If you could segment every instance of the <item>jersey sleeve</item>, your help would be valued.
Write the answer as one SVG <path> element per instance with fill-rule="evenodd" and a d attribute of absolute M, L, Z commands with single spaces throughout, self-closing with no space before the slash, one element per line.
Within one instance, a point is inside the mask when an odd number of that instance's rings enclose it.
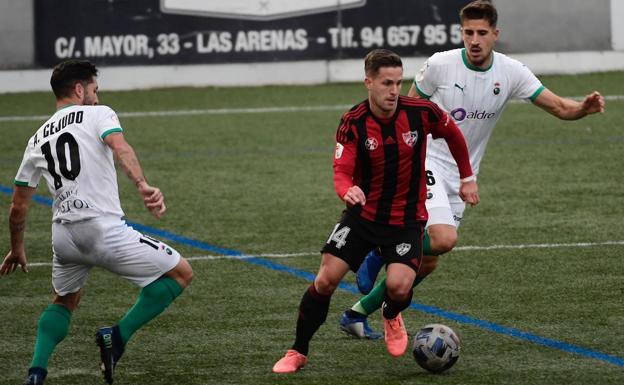
<path fill-rule="evenodd" d="M 336 145 L 333 164 L 334 174 L 334 184 L 337 195 L 342 198 L 353 184 L 353 177 L 355 168 L 357 149 L 357 137 L 350 118 L 343 116 L 339 125 L 336 136 Z"/>
<path fill-rule="evenodd" d="M 428 134 L 430 133 L 434 139 L 443 138 L 446 132 L 446 128 L 453 122 L 449 115 L 444 112 L 438 105 L 432 102 L 429 102 L 429 110 L 427 114 L 425 129 L 426 129 Z"/>
<path fill-rule="evenodd" d="M 544 89 L 544 87 L 540 81 L 532 72 L 528 67 L 519 62 L 515 61 L 513 64 L 513 69 L 511 72 L 513 76 L 512 82 L 513 86 L 512 91 L 512 97 L 534 101 Z"/>
<path fill-rule="evenodd" d="M 109 107 L 105 106 L 101 106 L 103 107 L 99 114 L 97 121 L 97 133 L 101 140 L 104 140 L 106 136 L 112 133 L 119 132 L 123 132 L 122 128 L 116 113 Z"/>
<path fill-rule="evenodd" d="M 20 166 L 14 180 L 14 184 L 18 186 L 31 187 L 35 188 L 38 186 L 41 175 L 41 169 L 37 168 L 35 164 L 35 158 L 33 153 L 34 147 L 30 142 L 25 150 L 23 158 Z"/>
<path fill-rule="evenodd" d="M 414 81 L 417 92 L 421 98 L 428 99 L 431 97 L 438 87 L 437 81 L 438 67 L 436 54 L 427 59 L 416 75 Z"/>

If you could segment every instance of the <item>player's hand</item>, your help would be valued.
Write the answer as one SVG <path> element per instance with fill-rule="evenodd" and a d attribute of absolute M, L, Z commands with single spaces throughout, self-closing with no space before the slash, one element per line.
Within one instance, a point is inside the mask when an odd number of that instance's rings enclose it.
<path fill-rule="evenodd" d="M 349 206 L 353 206 L 357 204 L 365 205 L 366 201 L 365 195 L 359 187 L 354 185 L 349 188 L 346 194 L 342 198 Z"/>
<path fill-rule="evenodd" d="M 24 273 L 28 273 L 26 256 L 24 252 L 13 252 L 11 249 L 4 259 L 2 264 L 0 267 L 0 276 L 9 274 L 15 271 L 19 265 Z"/>
<path fill-rule="evenodd" d="M 137 185 L 137 187 L 143 198 L 144 204 L 149 211 L 158 219 L 165 213 L 166 207 L 164 201 L 164 196 L 159 188 L 152 186 L 148 185 L 145 181 Z"/>
<path fill-rule="evenodd" d="M 602 113 L 605 111 L 605 102 L 604 97 L 597 91 L 595 91 L 591 94 L 586 96 L 582 103 L 582 108 L 587 114 L 591 114 L 599 112 Z"/>
<path fill-rule="evenodd" d="M 465 202 L 473 206 L 477 205 L 480 201 L 478 191 L 478 187 L 476 181 L 470 181 L 468 182 L 461 182 L 459 194 L 460 198 Z"/>

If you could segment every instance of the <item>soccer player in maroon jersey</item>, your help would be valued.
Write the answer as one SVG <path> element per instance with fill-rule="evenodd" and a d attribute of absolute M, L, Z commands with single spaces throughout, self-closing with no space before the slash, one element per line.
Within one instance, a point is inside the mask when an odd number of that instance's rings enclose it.
<path fill-rule="evenodd" d="M 368 99 L 357 105 L 343 115 L 337 131 L 334 165 L 334 181 L 336 192 L 347 206 L 339 223 L 335 226 L 322 250 L 321 266 L 313 283 L 305 292 L 300 303 L 294 345 L 273 367 L 274 373 L 294 373 L 306 364 L 310 340 L 326 319 L 331 296 L 344 276 L 350 269 L 356 271 L 368 252 L 378 247 L 387 265 L 387 286 L 382 314 L 384 323 L 386 345 L 390 354 L 396 357 L 401 356 L 407 348 L 408 338 L 400 313 L 411 303 L 412 285 L 418 271 L 422 254 L 422 236 L 427 217 L 425 206 L 426 194 L 426 176 L 424 166 L 427 134 L 445 139 L 458 166 L 461 178 L 468 178 L 473 175 L 464 138 L 454 122 L 436 105 L 429 101 L 400 96 L 403 71 L 401 58 L 390 50 L 376 49 L 365 57 L 365 85 L 368 91 Z M 479 200 L 477 184 L 474 180 L 461 185 L 460 195 L 467 203 L 476 204 Z"/>

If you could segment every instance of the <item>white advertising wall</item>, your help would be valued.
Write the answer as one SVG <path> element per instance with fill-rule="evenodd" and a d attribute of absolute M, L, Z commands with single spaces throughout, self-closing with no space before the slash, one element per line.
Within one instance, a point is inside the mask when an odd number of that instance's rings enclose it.
<path fill-rule="evenodd" d="M 497 49 L 523 62 L 537 74 L 566 74 L 624 70 L 624 0 L 596 0 L 589 2 L 582 0 L 494 0 L 500 12 L 499 26 L 502 31 Z M 316 84 L 328 82 L 348 82 L 361 80 L 363 54 L 358 51 L 344 58 L 345 53 L 330 51 L 327 58 L 317 52 L 308 53 L 308 60 L 279 51 L 274 59 L 255 61 L 246 57 L 234 56 L 231 62 L 196 63 L 183 57 L 176 62 L 140 61 L 127 64 L 108 64 L 98 59 L 93 61 L 103 69 L 100 79 L 101 87 L 110 90 L 122 90 L 180 86 L 240 86 L 278 84 Z M 36 2 L 46 0 L 24 0 L 20 1 L 0 2 L 0 93 L 49 90 L 50 63 L 60 60 L 50 56 L 45 65 L 36 63 L 41 54 L 35 53 L 35 9 L 47 4 Z M 163 4 L 168 8 L 162 12 L 184 18 L 191 11 L 196 23 L 203 17 L 216 17 L 221 24 L 242 28 L 249 23 L 274 23 L 258 25 L 280 25 L 275 23 L 288 23 L 288 17 L 315 18 L 322 16 L 316 3 L 314 9 L 292 8 L 291 2 L 284 1 L 284 11 L 236 14 L 242 7 L 232 7 L 220 2 L 206 2 L 186 0 L 144 0 Z M 354 29 L 354 36 L 348 36 L 349 27 L 343 25 L 336 36 L 332 35 L 335 28 L 330 29 L 325 40 L 331 45 L 332 38 L 346 53 L 350 49 L 364 50 L 356 44 L 368 42 L 379 43 L 373 29 L 365 25 Z M 437 35 L 424 34 L 424 27 L 417 38 L 406 40 L 406 44 L 420 44 L 402 54 L 404 58 L 406 78 L 411 77 L 435 47 L 424 45 L 427 41 L 434 42 Z M 77 39 L 63 35 L 51 41 L 53 54 L 57 53 L 82 52 L 75 48 Z M 352 0 L 342 12 L 362 12 L 365 6 L 381 0 Z M 323 0 L 328 9 L 338 0 Z M 94 36 L 85 36 L 83 41 L 93 43 Z M 247 0 L 238 0 L 227 4 L 243 4 Z M 455 26 L 450 24 L 439 27 L 450 30 Z M 319 26 L 312 23 L 307 34 Z M 447 40 L 445 44 L 459 44 L 456 40 Z M 322 36 L 317 38 L 315 44 L 322 44 Z M 427 25 L 428 30 L 435 31 L 434 26 Z M 418 23 L 408 16 L 407 22 Z M 408 52 L 423 52 L 412 56 Z M 386 32 L 397 28 L 390 26 Z M 449 49 L 441 45 L 437 49 Z M 104 48 L 104 39 L 99 44 Z M 198 11 L 198 4 L 204 7 Z M 430 10 L 435 14 L 435 7 Z"/>

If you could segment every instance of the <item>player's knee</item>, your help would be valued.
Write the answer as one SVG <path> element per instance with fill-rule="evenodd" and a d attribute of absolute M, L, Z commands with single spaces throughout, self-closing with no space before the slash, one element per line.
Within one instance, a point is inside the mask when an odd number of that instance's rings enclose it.
<path fill-rule="evenodd" d="M 407 299 L 410 295 L 411 289 L 410 285 L 406 285 L 408 286 L 402 286 L 390 288 L 389 286 L 387 289 L 387 293 L 390 298 L 396 301 L 402 301 Z"/>
<path fill-rule="evenodd" d="M 194 275 L 193 269 L 186 259 L 181 257 L 178 263 L 175 268 L 168 272 L 166 275 L 174 279 L 181 287 L 186 288 L 190 284 L 193 279 Z"/>
<path fill-rule="evenodd" d="M 456 231 L 444 231 L 442 232 L 430 233 L 431 245 L 432 249 L 437 255 L 446 253 L 450 251 L 454 248 L 456 244 L 458 239 Z"/>
<path fill-rule="evenodd" d="M 186 271 L 183 277 L 183 279 L 187 287 L 190 284 L 194 277 L 194 273 L 191 267 L 190 269 L 189 267 L 188 271 Z"/>
<path fill-rule="evenodd" d="M 65 306 L 72 313 L 77 307 L 80 301 L 80 292 L 76 293 L 71 293 L 63 296 L 55 295 L 53 300 L 53 304 L 57 304 Z"/>
<path fill-rule="evenodd" d="M 326 295 L 331 295 L 336 289 L 340 281 L 336 282 L 329 277 L 319 274 L 315 279 L 314 284 L 316 289 L 319 294 Z"/>
<path fill-rule="evenodd" d="M 421 264 L 418 273 L 418 277 L 425 277 L 433 272 L 437 267 L 438 260 L 438 256 L 424 256 L 421 262 Z"/>
<path fill-rule="evenodd" d="M 185 286 L 187 286 L 190 284 L 194 277 L 194 273 L 192 268 L 190 264 L 189 264 L 187 260 L 182 258 L 184 262 L 184 267 L 181 273 L 182 280 L 185 282 Z"/>
<path fill-rule="evenodd" d="M 397 301 L 401 301 L 407 299 L 410 295 L 412 288 L 413 284 L 413 280 L 405 279 L 400 280 L 394 280 L 393 282 L 387 281 L 386 283 L 388 296 L 392 299 Z"/>

